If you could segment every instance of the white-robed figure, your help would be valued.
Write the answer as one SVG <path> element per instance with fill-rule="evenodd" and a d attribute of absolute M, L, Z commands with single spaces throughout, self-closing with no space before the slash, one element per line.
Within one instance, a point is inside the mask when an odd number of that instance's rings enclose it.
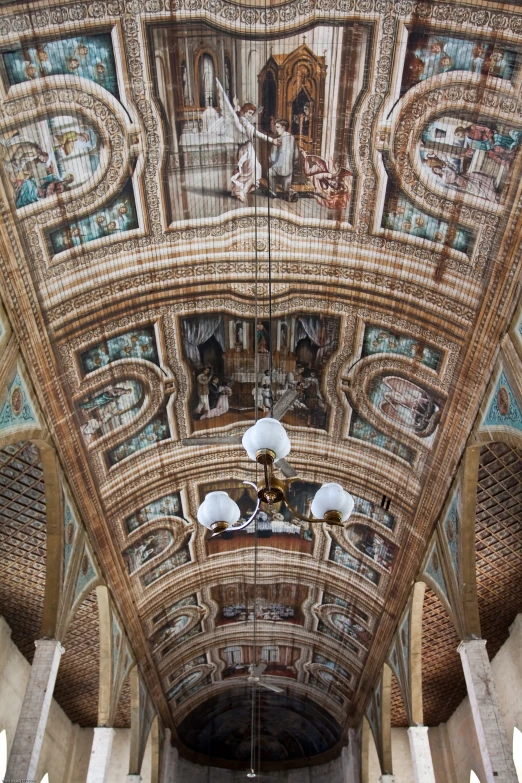
<path fill-rule="evenodd" d="M 258 186 L 262 173 L 261 166 L 255 154 L 254 140 L 256 137 L 271 144 L 279 145 L 279 139 L 272 139 L 259 131 L 252 123 L 252 119 L 258 110 L 253 103 L 245 103 L 237 113 L 230 102 L 220 82 L 216 78 L 216 82 L 223 114 L 223 119 L 226 130 L 226 135 L 233 138 L 238 145 L 237 160 L 237 166 L 231 178 L 231 195 L 244 203 L 249 192 Z"/>
<path fill-rule="evenodd" d="M 271 197 L 276 198 L 276 182 L 280 179 L 283 197 L 290 199 L 292 193 L 291 189 L 294 167 L 299 158 L 299 152 L 294 138 L 289 131 L 289 122 L 283 118 L 278 118 L 275 122 L 275 130 L 280 141 L 280 144 L 272 149 L 270 156 L 270 166 L 268 172 L 268 177 L 269 193 Z"/>

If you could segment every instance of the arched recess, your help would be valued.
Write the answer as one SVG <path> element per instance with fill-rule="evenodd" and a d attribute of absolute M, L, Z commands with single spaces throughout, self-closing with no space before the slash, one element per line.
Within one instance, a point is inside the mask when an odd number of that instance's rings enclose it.
<path fill-rule="evenodd" d="M 4 569 L 1 588 L 2 602 L 1 610 L 13 631 L 13 640 L 31 662 L 34 652 L 34 641 L 41 637 L 55 638 L 57 625 L 61 586 L 63 529 L 62 520 L 62 502 L 57 458 L 54 449 L 47 441 L 42 430 L 23 428 L 0 437 L 1 472 L 5 474 L 6 484 L 2 490 L 2 507 L 5 524 L 1 526 L 0 541 L 3 537 L 3 553 Z M 12 507 L 18 501 L 28 509 L 27 513 L 15 512 Z M 24 485 L 23 492 L 16 488 L 14 499 L 7 490 L 12 482 L 15 488 Z M 25 572 L 24 582 L 17 582 L 17 573 Z M 31 580 L 31 590 L 27 590 L 27 574 Z M 22 540 L 25 547 L 19 547 Z"/>
<path fill-rule="evenodd" d="M 424 725 L 435 726 L 448 720 L 466 695 L 466 687 L 458 649 L 460 639 L 454 625 L 441 601 L 430 587 L 425 588 L 422 622 L 422 660 L 421 664 L 423 711 Z"/>
<path fill-rule="evenodd" d="M 99 615 L 96 591 L 92 589 L 78 607 L 68 627 L 62 642 L 64 649 L 59 668 L 54 691 L 54 697 L 72 722 L 84 727 L 94 727 L 98 725 L 99 675 L 100 644 L 99 635 Z"/>

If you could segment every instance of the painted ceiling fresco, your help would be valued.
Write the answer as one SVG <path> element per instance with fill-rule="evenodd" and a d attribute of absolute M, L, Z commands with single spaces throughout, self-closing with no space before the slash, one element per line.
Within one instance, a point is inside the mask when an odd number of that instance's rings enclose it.
<path fill-rule="evenodd" d="M 98 557 L 118 593 L 126 627 L 157 708 L 183 753 L 240 767 L 249 759 L 249 665 L 263 660 L 267 680 L 284 691 L 262 695 L 261 760 L 276 766 L 338 755 L 345 732 L 363 713 L 483 393 L 485 374 L 505 325 L 520 264 L 516 231 L 522 163 L 522 10 L 515 4 L 353 0 L 251 4 L 209 0 L 131 0 L 50 2 L 0 8 L 0 183 L 3 212 L 1 271 L 5 296 L 19 332 L 78 504 Z M 246 520 L 256 506 L 251 482 L 261 478 L 239 445 L 191 445 L 190 438 L 240 434 L 290 389 L 297 393 L 283 420 L 293 446 L 289 459 L 297 473 L 284 504 L 261 510 L 255 527 L 210 538 L 196 520 L 197 507 L 207 492 L 226 489 Z M 343 529 L 307 523 L 291 510 L 308 517 L 314 493 L 326 481 L 340 481 L 355 496 L 355 512 Z M 257 543 L 259 580 L 254 590 L 254 551 Z"/>

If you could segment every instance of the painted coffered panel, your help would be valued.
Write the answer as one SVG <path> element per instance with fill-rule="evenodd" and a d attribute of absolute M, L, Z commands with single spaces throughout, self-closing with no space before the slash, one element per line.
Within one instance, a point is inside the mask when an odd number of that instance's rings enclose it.
<path fill-rule="evenodd" d="M 247 671 L 255 659 L 267 663 L 266 679 L 284 692 L 263 695 L 262 755 L 275 766 L 336 755 L 344 732 L 363 715 L 476 413 L 496 347 L 512 316 L 520 266 L 518 229 L 522 126 L 522 14 L 518 6 L 375 0 L 264 5 L 201 1 L 130 0 L 124 2 L 3 5 L 0 14 L 0 123 L 1 271 L 8 309 L 27 356 L 29 369 L 100 563 L 119 598 L 124 623 L 155 704 L 184 754 L 215 756 L 230 766 L 245 766 L 249 733 Z M 289 388 L 298 394 L 282 420 L 293 445 L 289 459 L 299 475 L 289 488 L 289 504 L 262 510 L 256 527 L 210 539 L 195 518 L 205 492 L 224 488 L 238 502 L 243 519 L 253 511 L 256 471 L 239 445 L 190 445 L 193 437 L 240 434 Z M 340 481 L 355 497 L 355 511 L 345 528 L 332 529 L 298 520 L 291 506 L 307 517 L 315 489 L 326 481 Z M 439 585 L 439 551 L 427 553 L 432 582 Z M 498 387 L 495 399 L 501 416 L 505 396 Z M 254 551 L 258 559 L 259 583 L 254 591 Z"/>

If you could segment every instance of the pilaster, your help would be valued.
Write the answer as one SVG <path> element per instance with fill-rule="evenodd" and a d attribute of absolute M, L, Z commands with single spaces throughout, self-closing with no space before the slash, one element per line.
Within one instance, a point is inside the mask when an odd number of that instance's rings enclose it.
<path fill-rule="evenodd" d="M 43 741 L 61 656 L 64 651 L 59 641 L 52 639 L 42 639 L 35 642 L 36 651 L 31 668 L 31 672 L 15 734 L 6 772 L 5 783 L 25 780 L 30 781 L 35 780 L 37 767 Z"/>
<path fill-rule="evenodd" d="M 475 727 L 487 783 L 517 783 L 518 781 L 500 709 L 491 667 L 486 650 L 486 641 L 481 638 L 462 642 L 458 648 L 461 658 Z"/>
<path fill-rule="evenodd" d="M 113 728 L 105 727 L 96 727 L 94 730 L 94 735 L 89 764 L 86 783 L 106 783 L 112 748 L 115 732 Z"/>
<path fill-rule="evenodd" d="M 435 777 L 428 735 L 428 728 L 425 726 L 413 726 L 408 729 L 408 734 L 412 759 L 415 783 L 435 783 Z"/>

